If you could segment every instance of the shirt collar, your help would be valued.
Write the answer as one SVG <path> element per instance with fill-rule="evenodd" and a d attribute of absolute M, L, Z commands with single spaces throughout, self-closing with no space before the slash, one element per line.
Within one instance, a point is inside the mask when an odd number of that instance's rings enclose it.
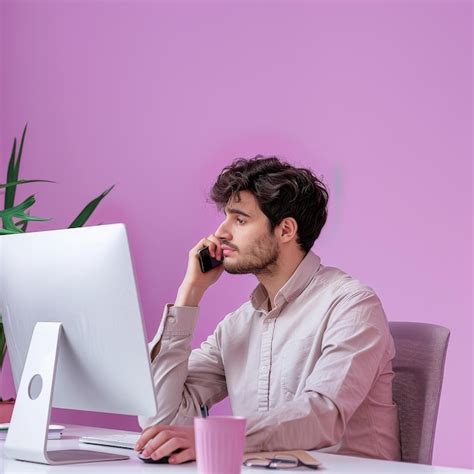
<path fill-rule="evenodd" d="M 309 284 L 313 277 L 320 267 L 320 257 L 315 254 L 310 250 L 303 259 L 292 275 L 279 291 L 275 297 L 275 305 L 280 306 L 283 302 L 287 302 L 291 301 L 299 296 Z M 266 312 L 268 308 L 265 303 L 267 303 L 268 295 L 262 284 L 259 284 L 251 294 L 250 299 L 252 306 L 257 310 Z"/>

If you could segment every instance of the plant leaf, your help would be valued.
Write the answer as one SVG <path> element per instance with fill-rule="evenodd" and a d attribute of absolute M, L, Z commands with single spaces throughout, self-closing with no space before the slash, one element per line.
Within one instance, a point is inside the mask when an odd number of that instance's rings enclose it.
<path fill-rule="evenodd" d="M 0 317 L 0 370 L 2 367 L 6 350 L 6 340 L 3 325 L 1 318 L 1 314 Z"/>
<path fill-rule="evenodd" d="M 7 235 L 21 233 L 20 231 L 13 231 L 2 228 L 0 228 L 0 235 Z"/>
<path fill-rule="evenodd" d="M 7 172 L 7 183 L 18 181 L 14 174 L 15 172 L 16 147 L 16 139 L 15 137 L 13 144 L 11 155 L 9 161 Z M 14 203 L 15 191 L 15 186 L 7 188 L 5 195 L 4 208 L 9 208 L 13 207 Z"/>
<path fill-rule="evenodd" d="M 24 223 L 25 220 L 27 222 L 32 221 L 48 221 L 51 219 L 49 218 L 44 218 L 32 216 L 28 214 L 24 213 L 19 213 L 18 217 L 20 217 L 23 219 L 20 222 Z M 17 224 L 14 225 L 18 225 L 18 222 Z"/>
<path fill-rule="evenodd" d="M 49 219 L 31 216 L 26 214 L 25 211 L 35 203 L 35 198 L 33 194 L 27 198 L 20 204 L 14 207 L 6 209 L 2 211 L 0 209 L 0 218 L 3 218 L 4 227 L 1 231 L 8 231 L 2 233 L 21 233 L 22 229 L 18 227 L 13 221 L 14 218 L 29 221 L 44 221 Z"/>
<path fill-rule="evenodd" d="M 35 199 L 35 195 L 31 195 L 25 199 L 22 203 L 16 206 L 4 209 L 5 210 L 0 210 L 0 217 L 7 216 L 13 216 L 17 213 L 19 212 L 23 212 L 30 207 L 36 202 Z"/>
<path fill-rule="evenodd" d="M 20 164 L 22 156 L 23 146 L 28 124 L 25 124 L 24 130 L 23 131 L 21 140 L 17 159 L 15 167 L 15 178 L 18 179 L 19 173 Z"/>
<path fill-rule="evenodd" d="M 113 189 L 115 185 L 113 185 L 105 191 L 100 195 L 87 204 L 85 207 L 69 226 L 69 228 L 79 227 L 83 226 L 88 219 L 105 196 Z"/>
<path fill-rule="evenodd" d="M 29 221 L 25 219 L 18 221 L 15 225 L 20 228 L 22 232 L 26 232 Z"/>
<path fill-rule="evenodd" d="M 0 184 L 0 189 L 4 188 L 8 188 L 14 186 L 24 184 L 36 182 L 43 182 L 54 183 L 56 182 L 49 180 L 36 179 L 32 180 L 22 180 L 11 182 L 10 182 L 4 184 Z"/>
<path fill-rule="evenodd" d="M 7 173 L 7 183 L 14 183 L 18 181 L 19 171 L 24 142 L 26 134 L 27 128 L 27 124 L 26 124 L 23 131 L 21 139 L 19 148 L 18 157 L 16 157 L 16 137 L 14 140 L 13 146 L 8 166 Z M 14 184 L 6 188 L 4 208 L 10 208 L 14 206 L 14 203 L 16 191 L 16 185 Z"/>

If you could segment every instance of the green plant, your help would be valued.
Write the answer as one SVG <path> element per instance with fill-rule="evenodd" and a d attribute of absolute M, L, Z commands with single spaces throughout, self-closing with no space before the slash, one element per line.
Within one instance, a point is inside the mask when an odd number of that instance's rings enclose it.
<path fill-rule="evenodd" d="M 25 125 L 17 153 L 17 141 L 15 137 L 8 165 L 6 183 L 0 185 L 0 190 L 4 190 L 4 209 L 0 211 L 0 216 L 2 223 L 0 230 L 0 236 L 8 234 L 22 233 L 26 232 L 29 222 L 34 221 L 46 221 L 51 219 L 31 216 L 29 211 L 36 201 L 34 194 L 29 196 L 19 204 L 15 206 L 15 198 L 17 186 L 35 182 L 53 183 L 53 181 L 37 179 L 29 180 L 23 180 L 19 179 L 19 173 L 25 137 L 27 129 L 27 125 Z M 70 228 L 83 226 L 92 214 L 98 205 L 107 194 L 112 190 L 114 186 L 112 186 L 87 204 L 69 226 Z M 6 342 L 1 315 L 0 313 L 0 371 L 2 367 L 6 351 Z"/>

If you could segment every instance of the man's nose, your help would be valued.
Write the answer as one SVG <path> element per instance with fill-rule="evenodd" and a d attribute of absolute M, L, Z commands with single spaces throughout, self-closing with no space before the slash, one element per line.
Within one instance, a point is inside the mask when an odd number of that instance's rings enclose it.
<path fill-rule="evenodd" d="M 219 226 L 214 233 L 214 235 L 218 238 L 222 240 L 232 240 L 232 236 L 227 226 L 225 221 L 219 225 Z"/>

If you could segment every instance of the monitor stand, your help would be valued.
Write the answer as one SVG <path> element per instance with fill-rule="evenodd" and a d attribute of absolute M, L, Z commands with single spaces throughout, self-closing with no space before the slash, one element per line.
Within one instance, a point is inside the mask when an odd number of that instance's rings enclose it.
<path fill-rule="evenodd" d="M 7 458 L 54 465 L 104 461 L 127 460 L 128 456 L 81 449 L 55 450 L 47 451 L 47 438 L 51 412 L 52 400 L 62 326 L 59 322 L 38 322 L 34 329 L 21 379 L 18 390 L 16 402 L 4 447 L 4 453 Z"/>

